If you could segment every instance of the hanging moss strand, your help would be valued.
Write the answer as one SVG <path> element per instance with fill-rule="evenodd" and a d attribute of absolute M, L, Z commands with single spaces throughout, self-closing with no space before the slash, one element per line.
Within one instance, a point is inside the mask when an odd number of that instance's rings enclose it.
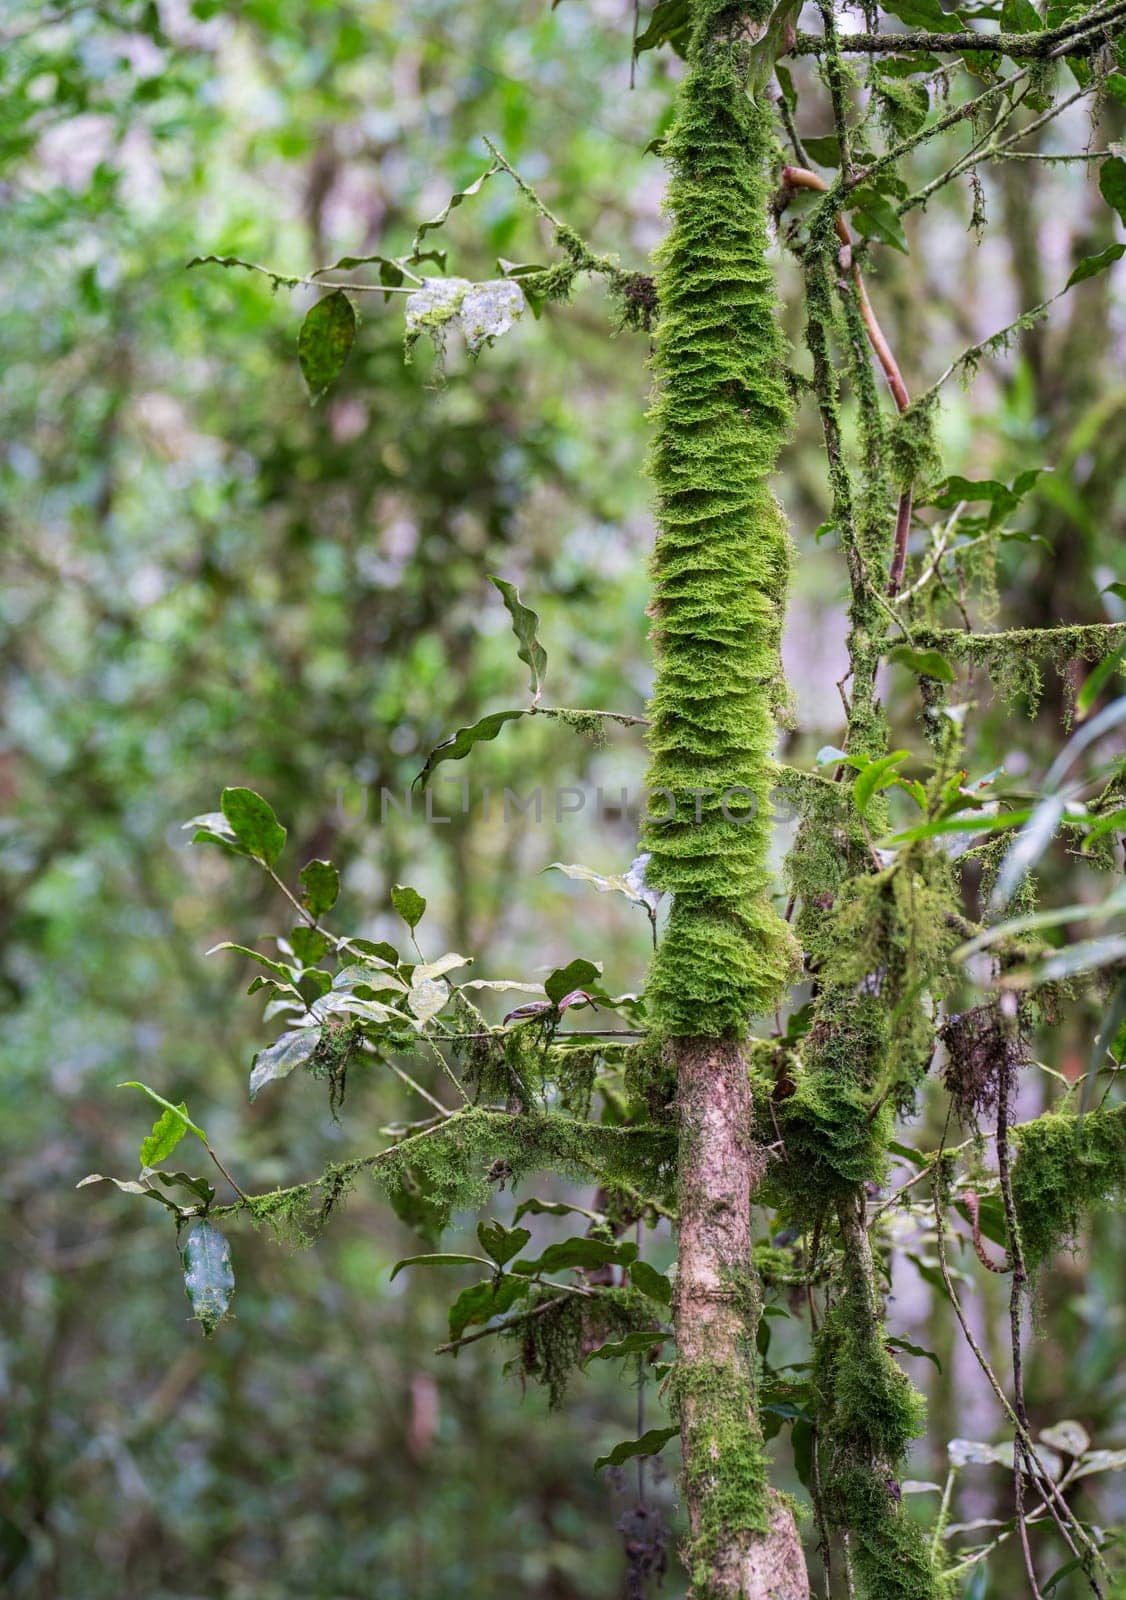
<path fill-rule="evenodd" d="M 737 29 L 756 9 L 705 2 L 698 5 L 688 73 L 665 149 L 672 166 L 668 203 L 673 225 L 659 255 L 653 472 L 657 493 L 658 536 L 653 564 L 653 607 L 657 680 L 651 708 L 650 815 L 646 828 L 650 883 L 674 896 L 668 927 L 655 960 L 648 990 L 657 1026 L 666 1036 L 741 1036 L 749 1016 L 771 1008 L 793 969 L 793 941 L 771 902 L 768 850 L 774 716 L 782 701 L 779 648 L 789 573 L 789 542 L 783 516 L 768 485 L 792 419 L 772 277 L 767 261 L 767 164 L 774 145 L 768 115 L 744 91 L 747 46 Z"/>

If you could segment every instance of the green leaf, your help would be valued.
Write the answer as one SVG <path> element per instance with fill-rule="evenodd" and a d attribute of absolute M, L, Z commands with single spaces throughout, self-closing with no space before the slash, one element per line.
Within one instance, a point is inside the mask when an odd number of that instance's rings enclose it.
<path fill-rule="evenodd" d="M 391 1281 L 407 1266 L 420 1265 L 435 1267 L 474 1264 L 492 1270 L 494 1265 L 490 1260 L 475 1255 L 462 1253 L 433 1253 L 412 1256 L 398 1260 L 392 1269 L 390 1276 Z"/>
<path fill-rule="evenodd" d="M 609 1265 L 632 1266 L 636 1258 L 637 1246 L 630 1241 L 614 1242 L 587 1236 L 579 1236 L 552 1244 L 536 1260 L 520 1260 L 513 1265 L 512 1271 L 526 1275 L 570 1269 L 594 1270 Z"/>
<path fill-rule="evenodd" d="M 616 1340 L 607 1342 L 587 1355 L 582 1363 L 584 1367 L 594 1360 L 608 1360 L 640 1355 L 644 1355 L 668 1340 L 672 1336 L 663 1330 L 654 1329 L 633 1331 Z"/>
<path fill-rule="evenodd" d="M 1118 156 L 1113 156 L 1103 163 L 1100 169 L 1099 184 L 1100 192 L 1106 201 L 1118 214 L 1121 220 L 1126 224 L 1126 160 Z"/>
<path fill-rule="evenodd" d="M 638 1439 L 624 1441 L 615 1446 L 607 1454 L 597 1458 L 594 1464 L 594 1470 L 598 1471 L 607 1466 L 619 1466 L 636 1457 L 650 1457 L 659 1453 L 669 1441 L 680 1432 L 677 1426 L 650 1429 Z"/>
<path fill-rule="evenodd" d="M 954 683 L 955 675 L 954 670 L 949 660 L 938 651 L 933 649 L 917 650 L 905 645 L 899 645 L 888 652 L 887 660 L 906 666 L 919 675 L 947 683 Z"/>
<path fill-rule="evenodd" d="M 666 1306 L 672 1306 L 672 1285 L 670 1279 L 644 1260 L 635 1260 L 630 1267 L 630 1278 L 634 1286 L 650 1298 Z"/>
<path fill-rule="evenodd" d="M 432 218 L 419 224 L 412 245 L 411 261 L 416 262 L 424 258 L 421 253 L 421 241 L 427 233 L 444 225 L 452 210 L 458 208 L 467 199 L 479 193 L 485 183 L 501 169 L 494 163 L 481 176 L 463 190 L 454 193 L 443 209 Z"/>
<path fill-rule="evenodd" d="M 548 999 L 556 1005 L 568 994 L 577 989 L 587 989 L 601 977 L 601 965 L 582 958 L 576 958 L 565 967 L 552 972 L 545 981 L 544 988 Z"/>
<path fill-rule="evenodd" d="M 604 1222 L 605 1218 L 601 1213 L 560 1201 L 545 1201 L 533 1196 L 520 1203 L 514 1214 L 514 1222 L 519 1222 L 523 1216 L 530 1214 L 535 1215 L 547 1214 L 559 1216 L 571 1214 L 581 1215 L 596 1223 Z"/>
<path fill-rule="evenodd" d="M 163 1108 L 165 1112 L 182 1121 L 186 1129 L 196 1135 L 202 1142 L 207 1143 L 205 1132 L 188 1117 L 185 1107 L 173 1104 L 144 1083 L 134 1080 L 118 1083 L 117 1087 L 131 1087 L 139 1090 L 145 1094 L 156 1104 Z"/>
<path fill-rule="evenodd" d="M 307 1027 L 285 1033 L 274 1044 L 254 1054 L 249 1086 L 249 1097 L 252 1102 L 265 1084 L 283 1079 L 312 1058 L 320 1039 L 321 1031 L 318 1027 Z"/>
<path fill-rule="evenodd" d="M 448 1315 L 450 1340 L 459 1340 L 469 1326 L 486 1324 L 494 1317 L 503 1315 L 519 1300 L 528 1294 L 532 1286 L 530 1280 L 509 1274 L 484 1280 L 463 1290 L 450 1308 Z"/>
<path fill-rule="evenodd" d="M 342 370 L 354 341 L 356 325 L 355 312 L 347 295 L 340 289 L 313 304 L 305 317 L 298 338 L 298 360 L 313 403 L 320 398 Z"/>
<path fill-rule="evenodd" d="M 215 1196 L 215 1188 L 204 1178 L 195 1177 L 181 1171 L 171 1172 L 157 1170 L 148 1174 L 149 1179 L 158 1181 L 168 1188 L 183 1188 L 202 1204 L 204 1211 L 210 1206 Z"/>
<path fill-rule="evenodd" d="M 272 867 L 283 850 L 287 835 L 286 829 L 279 823 L 270 805 L 254 791 L 247 788 L 225 788 L 221 797 L 222 812 L 238 840 L 255 857 Z"/>
<path fill-rule="evenodd" d="M 652 11 L 647 25 L 638 35 L 634 47 L 635 55 L 668 43 L 681 55 L 686 54 L 691 23 L 689 0 L 658 0 Z"/>
<path fill-rule="evenodd" d="M 832 168 L 840 166 L 840 152 L 839 141 L 835 135 L 807 137 L 803 141 L 806 151 L 817 164 Z"/>
<path fill-rule="evenodd" d="M 1108 268 L 1121 258 L 1126 251 L 1126 244 L 1116 243 L 1093 255 L 1085 258 L 1079 262 L 1070 275 L 1065 286 L 1068 289 L 1095 276 Z"/>
<path fill-rule="evenodd" d="M 394 885 L 391 894 L 392 907 L 413 932 L 424 914 L 427 902 L 415 889 L 405 885 Z"/>
<path fill-rule="evenodd" d="M 291 967 L 276 961 L 249 947 L 230 941 L 222 941 L 205 952 L 208 956 L 223 951 L 230 950 L 240 954 L 265 968 L 277 977 L 285 988 L 292 988 L 296 974 Z"/>
<path fill-rule="evenodd" d="M 533 705 L 538 702 L 542 694 L 547 662 L 546 653 L 538 638 L 539 616 L 520 601 L 518 588 L 506 580 L 494 575 L 489 575 L 489 580 L 500 593 L 512 620 L 512 629 L 518 641 L 518 657 L 529 667 L 530 677 L 529 686 Z"/>
<path fill-rule="evenodd" d="M 1042 31 L 1044 24 L 1039 14 L 1030 0 L 1003 0 L 1000 23 L 1002 32 L 1033 34 Z"/>
<path fill-rule="evenodd" d="M 950 816 L 931 822 L 919 824 L 896 834 L 881 843 L 889 847 L 896 847 L 903 844 L 954 833 L 998 832 L 1025 823 L 1032 814 L 1027 809 L 998 815 L 976 814 L 965 816 Z"/>
<path fill-rule="evenodd" d="M 895 209 L 886 197 L 869 189 L 858 189 L 852 199 L 852 221 L 861 235 L 884 242 L 904 254 L 909 254 L 908 242 Z"/>
<path fill-rule="evenodd" d="M 527 1244 L 531 1237 L 530 1231 L 524 1228 L 507 1229 L 500 1221 L 479 1222 L 476 1235 L 484 1251 L 498 1267 L 502 1267 L 515 1256 Z"/>
<path fill-rule="evenodd" d="M 934 32 L 958 31 L 961 27 L 961 21 L 955 12 L 945 12 L 938 0 L 890 0 L 882 9 L 898 18 L 910 28 Z"/>
<path fill-rule="evenodd" d="M 340 886 L 339 871 L 329 860 L 315 859 L 305 865 L 299 875 L 303 902 L 312 916 L 317 920 L 332 909 L 338 897 Z"/>
<path fill-rule="evenodd" d="M 1076 715 L 1078 720 L 1083 721 L 1089 715 L 1100 693 L 1112 677 L 1121 669 L 1126 658 L 1126 641 L 1114 651 L 1103 658 L 1088 676 L 1078 693 L 1076 700 Z"/>
<path fill-rule="evenodd" d="M 330 940 L 318 930 L 303 925 L 290 930 L 289 943 L 295 958 L 306 969 L 312 968 L 315 964 L 330 948 Z M 302 976 L 303 980 L 311 975 L 307 970 Z"/>
<path fill-rule="evenodd" d="M 261 274 L 269 278 L 275 289 L 280 286 L 292 288 L 298 286 L 301 280 L 297 277 L 279 273 L 272 269 L 237 257 L 211 254 L 203 256 L 197 256 L 188 261 L 186 265 L 187 270 L 206 265 L 217 265 L 226 269 L 237 268 Z"/>
<path fill-rule="evenodd" d="M 443 761 L 464 759 L 477 743 L 491 741 L 496 738 L 505 723 L 529 714 L 527 708 L 490 713 L 470 726 L 461 728 L 452 736 L 434 748 L 430 753 L 423 767 L 414 780 L 412 786 L 425 786 L 434 768 Z"/>
<path fill-rule="evenodd" d="M 935 1353 L 902 1337 L 892 1337 L 885 1340 L 886 1345 L 891 1349 L 930 1360 L 941 1373 L 942 1369 L 941 1361 Z"/>
<path fill-rule="evenodd" d="M 228 1313 L 235 1285 L 235 1280 L 228 1241 L 219 1230 L 206 1221 L 199 1221 L 190 1229 L 181 1251 L 185 1288 L 196 1319 L 201 1325 L 204 1335 L 208 1337 Z"/>
<path fill-rule="evenodd" d="M 139 1154 L 141 1167 L 154 1167 L 169 1156 L 187 1132 L 187 1103 L 181 1102 L 176 1108 L 163 1111 L 154 1124 L 151 1133 L 142 1141 Z"/>
<path fill-rule="evenodd" d="M 908 750 L 899 750 L 869 763 L 860 771 L 853 785 L 853 796 L 857 811 L 862 815 L 875 794 L 894 783 L 898 777 L 894 769 L 909 756 Z"/>

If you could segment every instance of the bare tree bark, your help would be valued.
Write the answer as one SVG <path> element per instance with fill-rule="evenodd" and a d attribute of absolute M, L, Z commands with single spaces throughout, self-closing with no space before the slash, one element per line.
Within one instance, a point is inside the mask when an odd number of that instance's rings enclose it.
<path fill-rule="evenodd" d="M 678 1351 L 678 1394 L 690 1535 L 688 1559 L 696 1600 L 808 1600 L 809 1585 L 794 1516 L 788 1504 L 768 1486 L 765 1453 L 755 1409 L 754 1342 L 760 1306 L 752 1263 L 751 1198 L 767 1162 L 765 1152 L 754 1140 L 751 1094 L 746 1061 L 739 1044 L 723 1039 L 676 1040 L 672 1045 L 677 1071 L 680 1156 L 680 1225 L 675 1314 Z"/>

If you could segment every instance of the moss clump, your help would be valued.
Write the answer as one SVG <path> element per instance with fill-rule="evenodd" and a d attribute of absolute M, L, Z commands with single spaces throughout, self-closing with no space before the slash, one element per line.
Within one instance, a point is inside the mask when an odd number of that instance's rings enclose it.
<path fill-rule="evenodd" d="M 825 1405 L 818 1427 L 829 1450 L 874 1462 L 880 1460 L 893 1469 L 902 1459 L 911 1441 L 922 1433 L 925 1425 L 925 1401 L 885 1348 L 883 1322 L 858 1307 L 862 1291 L 854 1286 L 827 1313 L 817 1336 L 815 1348 L 815 1385 Z"/>
<path fill-rule="evenodd" d="M 1043 667 L 1050 664 L 1062 679 L 1068 663 L 1075 658 L 1093 664 L 1126 640 L 1126 623 L 1109 624 L 1065 625 L 1042 629 L 1017 629 L 988 633 L 965 632 L 957 629 L 913 629 L 914 646 L 924 649 L 932 648 L 968 666 L 984 668 L 1006 705 L 1024 696 L 1030 717 L 1036 713 L 1043 690 Z"/>
<path fill-rule="evenodd" d="M 685 1552 L 695 1594 L 703 1600 L 713 1592 L 711 1582 L 716 1555 L 737 1535 L 764 1534 L 768 1530 L 772 1499 L 768 1481 L 769 1460 L 754 1420 L 754 1393 L 748 1367 L 701 1361 L 690 1363 L 679 1361 L 673 1369 L 672 1394 L 683 1432 L 686 1487 L 691 1501 L 700 1509 L 701 1519 Z"/>
<path fill-rule="evenodd" d="M 913 1521 L 901 1499 L 895 1479 L 883 1480 L 876 1474 L 859 1466 L 841 1470 L 831 1492 L 841 1520 L 850 1530 L 850 1550 L 861 1593 L 870 1600 L 940 1600 L 954 1593 L 954 1584 L 937 1569 L 922 1528 Z"/>
<path fill-rule="evenodd" d="M 533 1315 L 522 1315 L 504 1335 L 519 1345 L 519 1353 L 510 1366 L 547 1389 L 550 1409 L 556 1409 L 561 1403 L 572 1375 L 589 1352 L 608 1340 L 620 1338 L 629 1332 L 652 1327 L 652 1309 L 636 1290 L 629 1288 L 600 1288 L 596 1296 L 588 1298 L 533 1290 L 526 1303 Z M 550 1302 L 550 1309 L 539 1310 L 544 1301 Z"/>
<path fill-rule="evenodd" d="M 771 904 L 768 854 L 773 708 L 781 700 L 779 646 L 789 573 L 789 540 L 769 483 L 792 413 L 767 251 L 767 162 L 773 146 L 768 116 L 746 95 L 746 46 L 737 41 L 747 8 L 703 0 L 695 8 L 690 63 L 663 151 L 673 167 L 668 202 L 673 222 L 659 255 L 655 428 L 651 467 L 657 493 L 658 538 L 653 561 L 653 607 L 657 681 L 651 708 L 649 788 L 675 797 L 672 820 L 646 822 L 647 881 L 674 896 L 670 919 L 647 986 L 656 1027 L 672 1037 L 742 1035 L 749 1016 L 770 1008 L 794 969 L 794 942 Z M 662 793 L 651 809 L 657 819 L 673 808 Z"/>
<path fill-rule="evenodd" d="M 818 1424 L 826 1514 L 835 1525 L 847 1529 L 861 1593 L 869 1600 L 935 1600 L 947 1591 L 921 1531 L 902 1505 L 897 1475 L 909 1443 L 924 1431 L 925 1403 L 885 1347 L 885 1328 L 854 1261 L 848 1267 L 845 1295 L 828 1312 L 815 1342 L 814 1382 L 818 1398 Z"/>
<path fill-rule="evenodd" d="M 942 461 L 936 435 L 939 396 L 930 391 L 907 407 L 896 420 L 889 432 L 889 451 L 892 476 L 902 490 L 914 485 L 927 488 L 941 476 Z"/>
<path fill-rule="evenodd" d="M 1012 1189 L 1026 1262 L 1035 1270 L 1066 1244 L 1075 1244 L 1085 1214 L 1100 1206 L 1121 1205 L 1126 1197 L 1126 1105 L 1091 1112 L 1082 1117 L 1050 1113 L 1013 1130 L 1018 1154 L 1012 1173 Z"/>
<path fill-rule="evenodd" d="M 497 1188 L 540 1170 L 623 1189 L 645 1202 L 654 1201 L 666 1209 L 671 1207 L 675 1176 L 675 1136 L 671 1129 L 642 1126 L 619 1127 L 534 1111 L 516 1113 L 472 1107 L 451 1116 L 443 1123 L 374 1155 L 332 1165 L 316 1181 L 254 1197 L 214 1212 L 216 1218 L 247 1209 L 255 1222 L 268 1223 L 296 1244 L 310 1243 L 365 1170 L 388 1192 L 393 1204 L 410 1209 L 421 1194 L 425 1199 L 428 1230 L 439 1233 L 455 1210 L 481 1210 Z"/>

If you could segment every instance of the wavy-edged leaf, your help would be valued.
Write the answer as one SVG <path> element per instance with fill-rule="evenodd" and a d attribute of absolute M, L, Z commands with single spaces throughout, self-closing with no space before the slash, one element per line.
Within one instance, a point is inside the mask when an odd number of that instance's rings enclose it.
<path fill-rule="evenodd" d="M 637 1247 L 632 1241 L 613 1242 L 588 1236 L 580 1236 L 550 1244 L 537 1259 L 515 1261 L 511 1271 L 527 1275 L 571 1269 L 593 1270 L 609 1265 L 631 1266 L 636 1259 Z"/>
<path fill-rule="evenodd" d="M 221 941 L 206 952 L 207 956 L 229 950 L 238 953 L 260 965 L 275 976 L 281 983 L 283 987 L 290 988 L 294 985 L 298 975 L 292 967 L 276 961 L 249 947 L 230 941 Z"/>
<path fill-rule="evenodd" d="M 206 1136 L 202 1129 L 194 1123 L 187 1114 L 185 1107 L 175 1105 L 159 1094 L 148 1085 L 136 1080 L 130 1080 L 118 1084 L 117 1087 L 131 1087 L 141 1091 L 165 1111 L 183 1122 L 186 1129 L 194 1134 L 206 1144 Z"/>
<path fill-rule="evenodd" d="M 479 1222 L 477 1229 L 477 1237 L 482 1247 L 497 1267 L 502 1267 L 520 1252 L 532 1237 L 529 1229 L 517 1227 L 510 1229 L 497 1220 Z"/>
<path fill-rule="evenodd" d="M 163 1110 L 154 1124 L 151 1132 L 142 1142 L 139 1153 L 141 1167 L 154 1167 L 169 1156 L 188 1131 L 186 1103 L 182 1102 L 171 1110 Z"/>
<path fill-rule="evenodd" d="M 249 1085 L 249 1097 L 252 1102 L 265 1084 L 286 1078 L 297 1068 L 311 1060 L 320 1039 L 320 1029 L 313 1026 L 287 1032 L 271 1045 L 254 1054 Z"/>
<path fill-rule="evenodd" d="M 454 193 L 442 210 L 433 217 L 419 224 L 412 244 L 411 261 L 416 262 L 422 258 L 421 242 L 426 234 L 443 226 L 452 211 L 462 205 L 464 201 L 478 194 L 488 180 L 502 170 L 497 163 L 493 163 L 481 176 L 462 190 Z"/>
<path fill-rule="evenodd" d="M 514 1222 L 519 1222 L 523 1216 L 544 1214 L 559 1216 L 571 1214 L 580 1215 L 595 1223 L 601 1223 L 606 1220 L 602 1213 L 561 1201 L 545 1201 L 536 1197 L 530 1197 L 519 1204 L 514 1214 Z"/>
<path fill-rule="evenodd" d="M 609 1360 L 633 1356 L 645 1355 L 668 1340 L 671 1336 L 668 1332 L 660 1329 L 633 1331 L 616 1340 L 609 1341 L 591 1352 L 584 1358 L 582 1365 L 586 1366 L 594 1360 Z"/>
<path fill-rule="evenodd" d="M 423 767 L 413 780 L 412 787 L 419 786 L 424 787 L 435 767 L 443 761 L 464 759 L 477 744 L 494 740 L 504 725 L 508 722 L 531 714 L 528 708 L 489 713 L 473 724 L 459 729 L 455 734 L 434 748 L 429 754 Z"/>
<path fill-rule="evenodd" d="M 216 265 L 226 269 L 237 268 L 263 275 L 269 278 L 274 288 L 283 287 L 291 288 L 299 285 L 301 281 L 299 277 L 283 274 L 267 267 L 238 257 L 210 254 L 194 257 L 186 263 L 187 270 L 206 265 Z"/>
<path fill-rule="evenodd" d="M 210 1222 L 199 1221 L 189 1231 L 181 1250 L 185 1289 L 196 1319 L 200 1324 L 205 1337 L 210 1337 L 216 1327 L 228 1314 L 235 1286 L 235 1281 L 229 1245 L 224 1235 Z"/>
<path fill-rule="evenodd" d="M 593 1470 L 598 1471 L 607 1466 L 619 1466 L 636 1457 L 650 1457 L 659 1453 L 669 1441 L 679 1433 L 679 1426 L 673 1426 L 650 1429 L 638 1439 L 624 1441 L 615 1446 L 606 1454 L 597 1458 Z"/>
<path fill-rule="evenodd" d="M 492 1270 L 494 1264 L 486 1258 L 467 1253 L 442 1252 L 416 1255 L 400 1259 L 393 1267 L 389 1276 L 392 1281 L 401 1271 L 410 1266 L 419 1265 L 438 1267 L 474 1264 Z"/>
<path fill-rule="evenodd" d="M 1126 244 L 1116 243 L 1080 261 L 1071 273 L 1064 288 L 1068 289 L 1097 275 L 1106 270 L 1126 254 Z"/>
<path fill-rule="evenodd" d="M 521 601 L 517 587 L 501 577 L 490 574 L 489 580 L 501 595 L 512 622 L 512 630 L 518 642 L 517 656 L 528 666 L 530 674 L 529 688 L 534 706 L 541 698 L 547 663 L 546 651 L 538 639 L 539 615 Z"/>

